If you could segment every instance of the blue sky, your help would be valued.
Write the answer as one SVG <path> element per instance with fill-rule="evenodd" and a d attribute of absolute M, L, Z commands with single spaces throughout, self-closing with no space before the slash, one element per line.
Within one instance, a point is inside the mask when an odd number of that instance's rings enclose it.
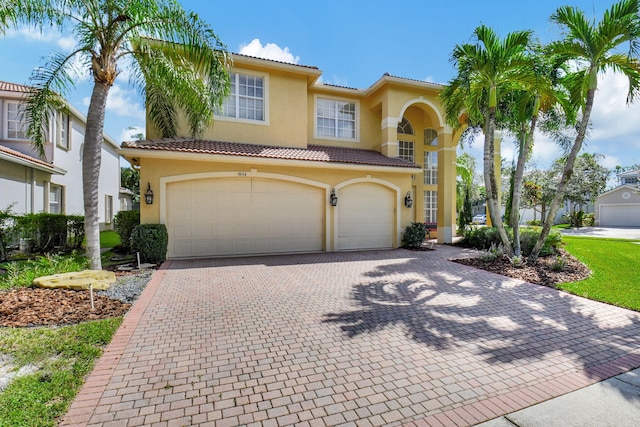
<path fill-rule="evenodd" d="M 445 84 L 455 72 L 448 59 L 454 45 L 470 41 L 474 29 L 481 24 L 489 25 L 503 37 L 511 30 L 531 29 L 541 41 L 546 42 L 560 37 L 560 30 L 552 25 L 548 18 L 559 5 L 568 4 L 579 7 L 590 17 L 599 19 L 611 2 L 574 0 L 533 2 L 509 1 L 405 1 L 398 4 L 378 1 L 356 2 L 328 0 L 315 4 L 290 0 L 271 2 L 245 0 L 241 2 L 210 2 L 182 0 L 183 7 L 196 12 L 209 23 L 230 51 L 315 66 L 323 70 L 323 82 L 365 89 L 387 72 L 393 75 Z M 592 120 L 593 126 L 590 139 L 583 150 L 605 155 L 602 164 L 610 168 L 640 163 L 640 133 L 637 126 L 640 116 L 640 101 L 629 108 L 625 105 L 626 83 L 619 76 L 605 75 L 601 79 Z M 26 27 L 8 32 L 0 41 L 0 80 L 26 84 L 33 68 L 43 63 L 43 59 L 52 49 L 69 50 L 74 46 L 70 33 L 59 34 L 51 31 L 40 34 Z M 143 101 L 129 86 L 125 75 L 121 75 L 111 91 L 107 110 L 105 131 L 118 142 L 128 138 L 127 128 L 132 127 L 139 133 L 144 127 Z M 544 167 L 561 155 L 554 143 L 540 135 L 536 141 L 533 159 L 539 167 Z M 76 77 L 80 84 L 67 97 L 75 107 L 86 113 L 90 90 L 89 77 L 81 75 Z M 503 144 L 503 156 L 510 160 L 513 155 L 512 145 L 507 139 Z M 481 140 L 466 149 L 476 156 L 480 156 Z"/>

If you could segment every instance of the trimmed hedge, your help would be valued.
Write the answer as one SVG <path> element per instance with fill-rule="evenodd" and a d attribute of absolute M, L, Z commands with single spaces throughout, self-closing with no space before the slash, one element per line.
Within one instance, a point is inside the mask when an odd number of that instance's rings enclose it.
<path fill-rule="evenodd" d="M 31 251 L 44 253 L 56 250 L 68 251 L 80 248 L 85 236 L 83 216 L 46 213 L 39 213 L 14 216 L 13 233 L 21 238 L 30 239 L 31 243 Z"/>
<path fill-rule="evenodd" d="M 168 233 L 165 224 L 140 224 L 133 228 L 131 235 L 131 248 L 134 253 L 139 252 L 141 262 L 150 263 L 162 263 L 166 258 L 168 243 Z"/>
<path fill-rule="evenodd" d="M 140 224 L 140 212 L 136 210 L 131 210 L 127 211 L 121 211 L 117 213 L 114 219 L 114 227 L 116 232 L 119 236 L 121 241 L 121 247 L 128 252 L 131 248 L 131 242 L 130 240 L 133 229 Z"/>
<path fill-rule="evenodd" d="M 502 243 L 497 228 L 493 227 L 475 227 L 464 231 L 464 240 L 460 243 L 464 246 L 482 250 L 487 250 L 493 245 L 497 246 Z M 520 239 L 522 255 L 529 256 L 541 232 L 541 227 L 520 227 Z M 561 235 L 559 231 L 552 230 L 546 240 L 540 252 L 540 256 L 545 256 L 557 253 L 556 248 L 561 244 Z M 509 238 L 513 243 L 513 233 L 511 229 L 507 228 Z"/>

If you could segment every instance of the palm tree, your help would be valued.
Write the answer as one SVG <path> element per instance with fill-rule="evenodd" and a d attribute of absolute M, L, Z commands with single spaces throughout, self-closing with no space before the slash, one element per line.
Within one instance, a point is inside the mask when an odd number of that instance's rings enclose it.
<path fill-rule="evenodd" d="M 199 134 L 212 119 L 214 110 L 220 106 L 229 89 L 228 65 L 229 59 L 226 49 L 210 27 L 194 13 L 185 11 L 175 0 L 148 1 L 144 0 L 12 0 L 2 2 L 0 10 L 0 25 L 29 25 L 40 29 L 52 27 L 73 30 L 78 43 L 70 54 L 52 52 L 45 65 L 35 70 L 31 78 L 33 89 L 28 95 L 25 114 L 29 123 L 27 132 L 35 148 L 43 154 L 51 108 L 64 108 L 61 95 L 68 92 L 75 84 L 70 75 L 75 62 L 90 70 L 93 80 L 93 89 L 88 110 L 83 149 L 83 188 L 88 255 L 93 269 L 101 269 L 99 241 L 98 188 L 105 112 L 108 93 L 120 72 L 120 67 L 128 67 L 131 76 L 130 81 L 144 95 L 149 118 L 165 137 L 176 136 L 179 111 L 185 114 L 192 135 Z"/>
<path fill-rule="evenodd" d="M 548 45 L 547 52 L 560 58 L 577 69 L 563 79 L 573 104 L 580 107 L 582 116 L 574 142 L 568 155 L 558 187 L 540 236 L 530 256 L 530 260 L 536 260 L 549 233 L 554 219 L 563 200 L 567 185 L 572 174 L 574 164 L 586 135 L 598 85 L 598 75 L 607 70 L 621 73 L 628 79 L 629 87 L 627 102 L 631 103 L 640 91 L 640 69 L 638 58 L 640 44 L 640 0 L 621 0 L 605 12 L 600 22 L 589 21 L 581 10 L 569 6 L 559 7 L 550 19 L 561 27 L 565 35 L 563 39 Z M 619 52 L 624 47 L 629 48 L 626 54 Z"/>
<path fill-rule="evenodd" d="M 531 31 L 519 31 L 508 34 L 502 41 L 491 28 L 482 25 L 473 31 L 478 43 L 457 45 L 452 54 L 452 61 L 457 68 L 457 74 L 442 91 L 441 95 L 448 123 L 455 127 L 460 127 L 460 114 L 464 111 L 465 125 L 469 126 L 482 127 L 485 136 L 483 161 L 485 186 L 490 217 L 493 223 L 497 228 L 508 256 L 513 257 L 513 250 L 502 220 L 495 169 L 495 130 L 499 103 L 508 95 L 516 91 L 533 87 L 536 81 L 528 51 L 531 41 Z"/>

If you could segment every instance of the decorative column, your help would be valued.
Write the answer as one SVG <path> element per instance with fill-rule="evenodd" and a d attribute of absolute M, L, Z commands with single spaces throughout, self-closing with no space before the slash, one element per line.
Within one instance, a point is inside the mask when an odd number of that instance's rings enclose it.
<path fill-rule="evenodd" d="M 437 208 L 438 238 L 437 236 L 438 243 L 453 243 L 453 237 L 455 234 L 456 224 L 456 145 L 453 140 L 453 130 L 448 126 L 438 129 L 438 204 Z"/>

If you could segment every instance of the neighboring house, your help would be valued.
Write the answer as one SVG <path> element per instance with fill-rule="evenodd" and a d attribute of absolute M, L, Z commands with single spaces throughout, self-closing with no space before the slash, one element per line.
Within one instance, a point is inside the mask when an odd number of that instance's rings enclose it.
<path fill-rule="evenodd" d="M 151 123 L 147 122 L 147 140 L 124 142 L 120 153 L 141 170 L 141 222 L 166 224 L 169 234 L 168 257 L 183 257 L 398 248 L 405 228 L 413 221 L 436 223 L 439 242 L 451 242 L 455 231 L 456 147 L 458 137 L 444 121 L 444 113 L 437 97 L 443 86 L 385 74 L 365 90 L 320 83 L 321 71 L 315 67 L 296 65 L 234 54 L 231 94 L 209 129 L 197 140 L 189 139 L 189 130 L 182 126 L 176 139 L 159 139 Z M 146 204 L 144 194 L 149 185 L 154 195 L 153 204 Z"/>
<path fill-rule="evenodd" d="M 84 138 L 86 118 L 72 107 L 68 112 L 56 111 L 49 127 L 44 159 L 40 159 L 30 142 L 26 137 L 26 127 L 21 113 L 23 104 L 22 100 L 29 87 L 0 80 L 0 210 L 13 204 L 13 212 L 19 214 L 43 212 L 84 215 L 82 181 L 82 146 Z M 105 135 L 102 150 L 99 191 L 99 202 L 100 224 L 102 229 L 113 229 L 113 218 L 119 209 L 120 169 L 118 147 L 114 140 Z"/>
<path fill-rule="evenodd" d="M 596 200 L 596 224 L 603 227 L 614 226 L 640 227 L 640 170 L 635 170 L 622 173 L 618 175 L 619 182 L 619 186 L 598 196 Z"/>

